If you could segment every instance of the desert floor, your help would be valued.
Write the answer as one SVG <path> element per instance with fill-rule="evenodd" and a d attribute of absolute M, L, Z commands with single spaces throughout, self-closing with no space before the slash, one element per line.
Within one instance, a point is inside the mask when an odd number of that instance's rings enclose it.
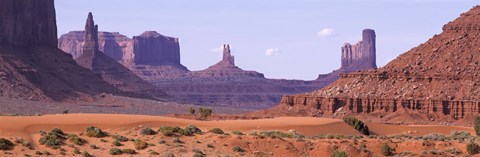
<path fill-rule="evenodd" d="M 328 156 L 336 150 L 343 151 L 352 156 L 362 156 L 379 155 L 380 144 L 386 143 L 395 149 L 394 154 L 405 154 L 428 155 L 430 150 L 443 152 L 444 156 L 455 148 L 456 153 L 465 154 L 465 146 L 469 140 L 477 140 L 473 136 L 460 140 L 448 137 L 453 131 L 462 131 L 474 134 L 473 128 L 463 127 L 426 125 L 422 126 L 407 126 L 367 123 L 373 136 L 362 136 L 350 126 L 345 123 L 340 119 L 305 117 L 282 117 L 270 119 L 246 120 L 202 121 L 155 116 L 111 114 L 64 114 L 58 115 L 29 116 L 25 117 L 19 116 L 0 116 L 0 136 L 10 140 L 23 139 L 32 143 L 34 148 L 28 149 L 18 144 L 12 150 L 4 151 L 0 156 L 19 156 L 27 154 L 35 156 L 35 152 L 49 151 L 49 153 L 56 155 L 63 151 L 68 156 L 75 155 L 74 150 L 86 151 L 95 156 L 108 156 L 109 150 L 117 147 L 112 145 L 113 140 L 111 135 L 121 135 L 131 139 L 138 139 L 149 143 L 149 148 L 137 150 L 135 156 L 157 156 L 152 151 L 158 152 L 162 156 L 168 155 L 183 156 L 192 156 L 200 151 L 206 156 Z M 77 134 L 86 140 L 88 144 L 76 146 L 67 141 L 61 150 L 44 147 L 38 142 L 40 137 L 39 131 L 44 130 L 48 132 L 54 128 L 59 128 L 69 134 Z M 205 133 L 193 136 L 186 136 L 176 135 L 168 137 L 159 133 L 155 135 L 140 135 L 139 131 L 143 128 L 151 128 L 155 130 L 162 126 L 175 126 L 184 127 L 188 125 L 195 125 Z M 249 134 L 253 131 L 260 132 L 278 130 L 286 133 L 292 130 L 306 137 L 280 138 L 260 136 Z M 101 138 L 86 137 L 83 133 L 88 126 L 100 127 L 111 136 Z M 429 134 L 439 134 L 447 136 L 446 140 L 426 140 L 422 137 Z M 226 134 L 220 134 L 206 133 L 213 128 L 221 128 Z M 133 142 L 126 142 L 117 148 L 123 149 L 128 148 L 134 148 Z M 239 146 L 243 149 L 242 153 L 231 149 L 235 146 Z M 232 131 L 241 131 L 245 135 L 232 135 Z M 95 145 L 99 149 L 92 149 L 90 145 Z M 396 137 L 396 135 L 405 135 L 405 137 Z M 341 136 L 337 134 L 346 135 L 352 136 Z"/>

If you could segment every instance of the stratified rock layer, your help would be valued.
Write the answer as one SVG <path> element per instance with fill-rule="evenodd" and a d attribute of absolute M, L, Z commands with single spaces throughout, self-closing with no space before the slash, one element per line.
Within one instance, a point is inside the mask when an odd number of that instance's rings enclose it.
<path fill-rule="evenodd" d="M 121 94 L 120 91 L 99 78 L 87 69 L 77 65 L 71 57 L 57 48 L 55 9 L 53 0 L 2 0 L 0 3 L 0 96 L 33 100 L 47 100 L 66 101 L 82 99 L 90 99 L 92 95 L 106 93 Z"/>
<path fill-rule="evenodd" d="M 137 76 L 127 68 L 122 65 L 111 58 L 107 56 L 103 53 L 99 51 L 98 34 L 98 26 L 94 24 L 93 17 L 91 13 L 88 16 L 85 28 L 85 38 L 83 50 L 83 54 L 76 59 L 77 63 L 82 66 L 92 70 L 92 72 L 96 74 L 109 83 L 123 91 L 132 92 L 149 96 L 153 98 L 163 98 L 167 95 L 161 91 L 156 89 L 150 84 Z"/>
<path fill-rule="evenodd" d="M 346 74 L 342 74 L 339 80 L 317 91 L 308 94 L 284 97 L 281 104 L 268 112 L 275 115 L 287 114 L 292 115 L 327 116 L 341 116 L 349 114 L 369 115 L 393 122 L 416 121 L 438 121 L 449 122 L 463 119 L 470 120 L 472 116 L 480 113 L 480 63 L 480 11 L 480 7 L 476 6 L 453 21 L 443 26 L 443 32 L 424 43 L 399 56 L 384 67 L 376 70 L 371 70 Z M 278 111 L 273 114 L 273 110 Z"/>

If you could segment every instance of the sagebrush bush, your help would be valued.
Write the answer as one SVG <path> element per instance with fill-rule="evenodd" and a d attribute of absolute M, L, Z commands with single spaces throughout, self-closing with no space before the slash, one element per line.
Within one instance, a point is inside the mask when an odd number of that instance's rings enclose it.
<path fill-rule="evenodd" d="M 57 148 L 64 144 L 65 139 L 66 139 L 65 135 L 63 131 L 57 128 L 55 128 L 50 132 L 43 134 L 42 135 L 40 139 L 39 138 L 39 143 L 48 147 Z"/>
<path fill-rule="evenodd" d="M 86 151 L 83 151 L 82 153 L 82 157 L 94 157 Z"/>
<path fill-rule="evenodd" d="M 392 148 L 389 147 L 388 144 L 384 143 L 382 144 L 381 144 L 380 148 L 382 155 L 387 156 L 392 155 Z"/>
<path fill-rule="evenodd" d="M 243 135 L 243 133 L 242 132 L 238 130 L 234 130 L 233 132 L 232 130 L 232 134 L 237 135 Z"/>
<path fill-rule="evenodd" d="M 331 155 L 329 156 L 332 157 L 348 157 L 347 153 L 342 151 L 333 151 Z"/>
<path fill-rule="evenodd" d="M 75 144 L 80 146 L 86 143 L 86 140 L 82 138 L 81 138 L 77 135 L 73 134 L 69 134 L 67 137 L 69 141 L 70 142 L 71 142 Z"/>
<path fill-rule="evenodd" d="M 109 154 L 112 155 L 118 155 L 122 154 L 122 150 L 121 150 L 117 148 L 112 148 L 109 150 Z"/>
<path fill-rule="evenodd" d="M 114 135 L 113 134 L 112 139 L 122 142 L 125 142 L 129 140 L 128 138 L 120 135 Z"/>
<path fill-rule="evenodd" d="M 224 134 L 224 131 L 222 129 L 218 128 L 213 128 L 208 131 L 211 133 L 220 134 Z"/>
<path fill-rule="evenodd" d="M 149 128 L 143 128 L 142 130 L 141 128 L 140 134 L 143 135 L 155 135 L 156 133 L 153 129 Z"/>
<path fill-rule="evenodd" d="M 263 136 L 273 138 L 292 138 L 294 134 L 288 133 L 283 132 L 275 130 L 273 131 L 263 131 L 259 133 L 259 136 Z"/>
<path fill-rule="evenodd" d="M 101 129 L 93 126 L 91 126 L 87 128 L 86 131 L 86 135 L 89 137 L 94 137 L 99 138 L 107 136 L 107 133 L 102 131 Z"/>
<path fill-rule="evenodd" d="M 239 146 L 235 146 L 231 149 L 235 152 L 243 152 L 246 150 L 244 150 Z"/>
<path fill-rule="evenodd" d="M 122 153 L 128 154 L 132 155 L 137 153 L 135 150 L 131 149 L 122 149 Z"/>
<path fill-rule="evenodd" d="M 135 149 L 140 150 L 146 149 L 148 147 L 148 143 L 145 142 L 141 140 L 138 139 L 134 141 L 134 145 Z"/>
<path fill-rule="evenodd" d="M 174 133 L 178 133 L 181 132 L 182 129 L 180 127 L 176 126 L 177 127 L 166 126 L 162 126 L 156 131 L 158 132 L 165 136 L 172 136 L 176 134 Z"/>
<path fill-rule="evenodd" d="M 468 153 L 468 154 L 472 155 L 480 153 L 479 152 L 479 145 L 475 143 L 470 143 L 466 145 L 466 150 Z"/>
<path fill-rule="evenodd" d="M 369 135 L 369 131 L 368 126 L 363 123 L 363 122 L 358 119 L 354 117 L 346 117 L 342 119 L 344 120 L 344 122 L 348 124 L 353 127 L 353 128 L 359 132 L 364 135 Z"/>
<path fill-rule="evenodd" d="M 183 129 L 183 132 L 179 132 L 183 135 L 186 136 L 193 136 L 195 134 L 199 134 L 203 132 L 197 127 L 193 125 L 189 125 L 184 128 L 186 129 Z"/>
<path fill-rule="evenodd" d="M 475 116 L 473 120 L 474 128 L 475 132 L 477 136 L 480 136 L 480 116 Z"/>
<path fill-rule="evenodd" d="M 112 145 L 115 146 L 121 146 L 123 145 L 119 142 L 121 141 L 115 140 L 113 142 L 112 140 Z"/>
<path fill-rule="evenodd" d="M 14 144 L 10 141 L 9 140 L 4 138 L 0 138 L 0 150 L 9 150 L 13 148 L 14 146 Z"/>

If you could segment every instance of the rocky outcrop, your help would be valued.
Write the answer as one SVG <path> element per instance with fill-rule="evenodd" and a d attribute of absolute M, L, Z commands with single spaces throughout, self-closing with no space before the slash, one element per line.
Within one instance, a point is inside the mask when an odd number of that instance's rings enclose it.
<path fill-rule="evenodd" d="M 56 20 L 54 4 L 54 0 L 1 0 L 0 6 L 0 96 L 14 98 L 33 100 L 56 101 L 68 101 L 91 100 L 93 95 L 105 93 L 111 93 L 117 95 L 125 94 L 107 83 L 95 75 L 90 71 L 80 66 L 67 54 L 57 48 L 56 30 Z"/>
<path fill-rule="evenodd" d="M 23 0 L 2 0 L 0 7 L 0 23 L 3 27 L 0 27 L 0 43 L 2 43 L 14 46 L 42 46 L 53 47 L 57 45 L 57 36 L 56 17 L 54 5 L 54 1 L 52 0 L 33 1 Z"/>
<path fill-rule="evenodd" d="M 180 64 L 180 50 L 178 38 L 175 38 L 164 36 L 154 31 L 147 31 L 139 36 L 134 36 L 133 39 L 134 46 L 133 51 L 134 57 L 133 61 L 135 65 L 155 65 L 153 66 L 162 65 L 170 65 L 177 66 L 181 68 L 186 69 L 183 65 Z"/>
<path fill-rule="evenodd" d="M 119 62 L 133 62 L 133 44 L 131 39 L 117 32 L 98 32 L 99 50 L 105 53 L 106 55 Z M 78 58 L 79 56 L 83 54 L 83 47 L 85 40 L 85 31 L 73 31 L 62 35 L 59 39 L 58 47 L 66 52 L 70 53 L 74 59 Z"/>
<path fill-rule="evenodd" d="M 374 30 L 370 29 L 364 29 L 362 35 L 362 40 L 357 43 L 352 45 L 346 42 L 342 48 L 342 52 L 341 67 L 343 69 L 366 70 L 367 69 L 376 68 L 376 51 L 375 40 L 376 36 Z"/>
<path fill-rule="evenodd" d="M 317 91 L 302 95 L 290 96 L 285 96 L 279 106 L 275 107 L 276 110 L 283 110 L 282 113 L 318 116 L 338 116 L 350 114 L 355 114 L 361 116 L 371 116 L 392 122 L 404 122 L 433 121 L 443 122 L 470 121 L 471 117 L 480 113 L 480 86 L 478 76 L 480 76 L 480 58 L 479 54 L 480 40 L 480 29 L 477 29 L 480 17 L 480 7 L 476 6 L 453 21 L 444 26 L 442 34 L 436 35 L 426 42 L 401 55 L 383 67 L 379 69 L 343 74 L 339 80 Z"/>
<path fill-rule="evenodd" d="M 107 56 L 103 53 L 99 51 L 98 32 L 98 26 L 94 24 L 93 17 L 91 13 L 89 13 L 86 24 L 85 29 L 85 38 L 83 50 L 83 54 L 76 59 L 76 62 L 80 65 L 89 69 L 94 73 L 99 76 L 104 80 L 123 91 L 136 93 L 152 97 L 157 99 L 166 97 L 165 93 L 155 88 L 150 84 L 137 76 L 127 68 L 122 65 L 111 58 Z"/>
<path fill-rule="evenodd" d="M 223 49 L 223 57 L 221 61 L 210 67 L 204 70 L 200 71 L 195 71 L 191 73 L 192 76 L 197 77 L 213 77 L 230 78 L 251 77 L 260 78 L 264 78 L 264 75 L 260 73 L 253 71 L 246 71 L 241 69 L 235 65 L 234 55 L 233 57 L 231 54 L 230 45 L 226 44 L 224 44 Z"/>

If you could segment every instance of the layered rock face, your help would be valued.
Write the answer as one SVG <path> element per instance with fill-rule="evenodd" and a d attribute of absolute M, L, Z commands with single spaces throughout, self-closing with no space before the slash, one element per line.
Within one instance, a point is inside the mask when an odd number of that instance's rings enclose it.
<path fill-rule="evenodd" d="M 375 117 L 393 122 L 430 122 L 434 121 L 445 122 L 463 122 L 456 120 L 470 121 L 471 117 L 480 113 L 480 78 L 480 58 L 479 54 L 480 40 L 480 7 L 476 6 L 453 21 L 445 25 L 441 34 L 435 36 L 426 42 L 401 55 L 381 69 L 343 74 L 339 80 L 317 91 L 302 95 L 286 96 L 282 99 L 282 104 L 274 109 L 283 111 L 277 113 L 319 116 L 341 116 L 347 114 L 354 114 Z"/>
<path fill-rule="evenodd" d="M 364 29 L 362 35 L 362 40 L 357 43 L 352 45 L 346 42 L 342 48 L 341 68 L 346 69 L 364 70 L 374 68 L 376 68 L 376 50 L 375 41 L 376 36 L 374 30 L 370 29 Z"/>
<path fill-rule="evenodd" d="M 149 96 L 153 98 L 165 98 L 167 94 L 155 88 L 150 84 L 137 76 L 127 68 L 122 65 L 114 60 L 103 53 L 99 51 L 98 32 L 98 26 L 94 24 L 93 17 L 91 13 L 89 13 L 86 24 L 85 29 L 85 38 L 82 55 L 77 58 L 76 61 L 78 64 L 89 69 L 94 73 L 101 77 L 104 80 L 123 91 L 131 92 L 144 95 Z"/>
<path fill-rule="evenodd" d="M 0 23 L 3 27 L 0 27 L 0 43 L 2 43 L 17 46 L 46 46 L 51 47 L 57 45 L 57 32 L 54 2 L 53 0 L 32 1 L 22 0 L 2 0 L 2 4 L 0 7 Z"/>
<path fill-rule="evenodd" d="M 133 44 L 131 39 L 117 32 L 98 32 L 99 50 L 104 53 L 108 56 L 117 61 L 122 62 L 131 62 L 133 59 Z M 85 31 L 73 31 L 62 35 L 59 39 L 58 47 L 66 52 L 70 53 L 74 59 L 78 58 L 79 56 L 83 54 L 83 47 L 85 40 Z"/>
<path fill-rule="evenodd" d="M 69 101 L 88 100 L 94 95 L 104 93 L 123 94 L 120 91 L 99 78 L 90 71 L 76 64 L 74 60 L 67 54 L 57 48 L 55 9 L 53 0 L 1 0 L 0 6 L 0 96 L 7 97 L 34 100 L 42 100 Z"/>

